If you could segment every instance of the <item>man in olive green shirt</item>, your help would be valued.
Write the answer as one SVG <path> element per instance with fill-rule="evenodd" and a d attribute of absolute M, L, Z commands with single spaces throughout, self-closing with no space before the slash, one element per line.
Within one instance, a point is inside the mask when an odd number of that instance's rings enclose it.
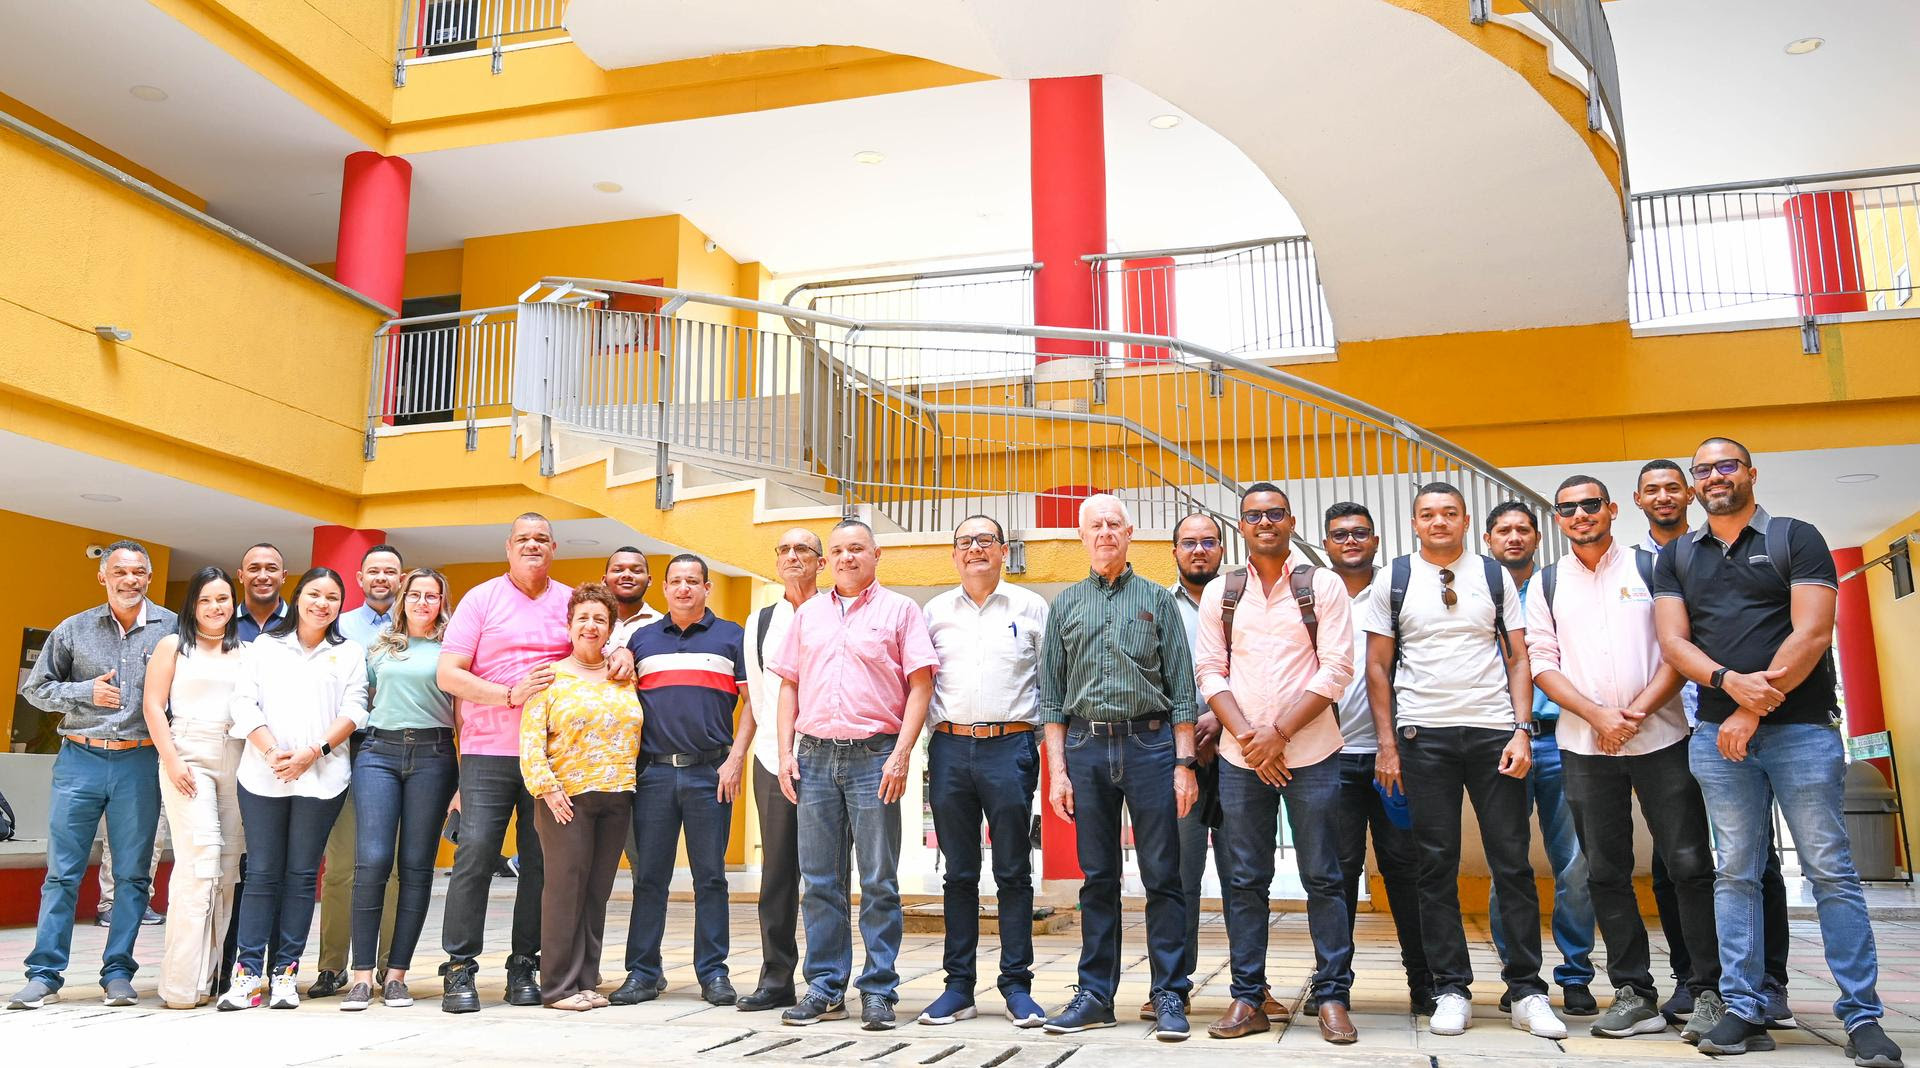
<path fill-rule="evenodd" d="M 1090 556 L 1091 575 L 1060 594 L 1051 607 L 1042 652 L 1039 716 L 1045 725 L 1050 801 L 1057 815 L 1075 825 L 1078 859 L 1085 876 L 1080 895 L 1083 937 L 1078 994 L 1044 1026 L 1052 1034 L 1072 1033 L 1116 1024 L 1113 1008 L 1121 967 L 1122 804 L 1131 817 L 1147 901 L 1147 925 L 1157 1039 L 1179 1042 L 1188 1036 L 1186 1004 L 1192 984 L 1184 969 L 1184 897 L 1180 875 L 1178 823 L 1198 797 L 1194 770 L 1195 677 L 1184 625 L 1169 591 L 1135 574 L 1126 559 L 1134 528 L 1124 503 L 1109 494 L 1097 494 L 1081 504 L 1078 532 Z"/>

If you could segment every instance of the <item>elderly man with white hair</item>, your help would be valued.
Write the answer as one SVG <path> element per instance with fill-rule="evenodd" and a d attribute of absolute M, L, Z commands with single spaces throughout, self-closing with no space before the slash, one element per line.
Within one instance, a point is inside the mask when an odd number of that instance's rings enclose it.
<path fill-rule="evenodd" d="M 1096 494 L 1081 504 L 1078 532 L 1089 554 L 1091 575 L 1059 594 L 1051 607 L 1043 644 L 1039 701 L 1049 779 L 1049 802 L 1060 817 L 1075 824 L 1079 864 L 1085 876 L 1080 895 L 1083 937 L 1078 991 L 1067 1007 L 1044 1025 L 1050 1034 L 1072 1033 L 1116 1024 L 1113 1006 L 1121 969 L 1122 804 L 1130 814 L 1147 902 L 1147 931 L 1157 1039 L 1183 1041 L 1189 1034 L 1186 1011 L 1191 982 L 1184 970 L 1184 898 L 1180 875 L 1178 822 L 1198 797 L 1195 776 L 1195 686 L 1191 651 L 1178 609 L 1168 590 L 1135 574 L 1126 558 L 1134 527 L 1124 503 L 1110 494 Z"/>

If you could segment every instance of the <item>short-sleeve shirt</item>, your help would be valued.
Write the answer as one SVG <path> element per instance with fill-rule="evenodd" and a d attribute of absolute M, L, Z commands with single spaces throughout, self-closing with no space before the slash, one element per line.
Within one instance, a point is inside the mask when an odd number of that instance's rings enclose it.
<path fill-rule="evenodd" d="M 783 596 L 781 600 L 752 613 L 746 628 L 751 631 L 744 643 L 749 698 L 756 728 L 753 746 L 754 756 L 769 773 L 779 772 L 778 701 L 783 680 L 767 666 L 766 660 L 783 648 L 797 608 Z M 759 629 L 763 613 L 767 613 L 767 627 L 763 640 Z"/>
<path fill-rule="evenodd" d="M 634 791 L 645 716 L 632 684 L 576 675 L 560 667 L 552 684 L 528 702 L 515 744 L 527 792 L 539 796 L 558 788 L 571 798 L 589 792 L 617 793 Z"/>
<path fill-rule="evenodd" d="M 471 657 L 470 672 L 489 682 L 510 687 L 537 668 L 565 658 L 572 649 L 567 633 L 567 604 L 572 592 L 569 586 L 551 578 L 541 597 L 529 598 L 504 575 L 479 584 L 461 599 L 442 639 L 442 653 Z M 520 713 L 518 709 L 464 700 L 460 702 L 460 743 L 463 754 L 513 757 L 520 754 Z"/>
<path fill-rule="evenodd" d="M 627 646 L 633 654 L 640 701 L 645 711 L 647 727 L 641 744 L 644 755 L 696 754 L 730 747 L 734 739 L 734 713 L 747 680 L 743 646 L 744 631 L 738 624 L 718 618 L 708 609 L 702 618 L 682 630 L 669 615 L 635 631 Z"/>
<path fill-rule="evenodd" d="M 410 639 L 405 650 L 378 649 L 368 653 L 367 666 L 368 684 L 372 696 L 368 727 L 387 730 L 450 728 L 454 726 L 453 698 L 440 689 L 437 679 L 437 664 L 442 647 L 440 642 L 416 637 Z"/>
<path fill-rule="evenodd" d="M 1367 665 L 1368 632 L 1361 626 L 1376 588 L 1370 584 L 1352 599 L 1354 649 L 1353 653 L 1354 675 L 1337 706 L 1338 720 L 1343 739 L 1342 753 L 1374 754 L 1378 751 L 1377 729 L 1372 719 L 1370 695 L 1368 688 Z"/>
<path fill-rule="evenodd" d="M 785 642 L 767 665 L 775 674 L 798 685 L 797 733 L 817 738 L 849 740 L 899 732 L 903 724 L 909 676 L 924 668 L 937 667 L 939 662 L 919 605 L 906 596 L 885 589 L 876 581 L 850 599 L 828 589 L 799 607 Z"/>
<path fill-rule="evenodd" d="M 1507 670 L 1496 639 L 1495 616 L 1498 611 L 1513 641 L 1524 626 L 1521 601 L 1506 568 L 1496 568 L 1501 583 L 1497 602 L 1487 583 L 1483 557 L 1465 552 L 1445 566 L 1431 563 L 1418 553 L 1412 554 L 1409 581 L 1400 615 L 1399 662 L 1394 676 L 1395 722 L 1403 726 L 1513 729 L 1516 721 L 1508 686 Z M 1359 624 L 1368 633 L 1392 636 L 1390 566 L 1377 575 Z M 1457 602 L 1451 609 L 1443 603 L 1441 569 L 1451 570 Z"/>
<path fill-rule="evenodd" d="M 1713 535 L 1709 524 L 1682 536 L 1694 545 L 1684 590 L 1674 561 L 1681 538 L 1663 548 L 1655 567 L 1654 597 L 1682 599 L 1686 604 L 1693 643 L 1718 664 L 1742 673 L 1764 671 L 1791 634 L 1791 586 L 1819 585 L 1837 589 L 1837 571 L 1824 538 L 1812 524 L 1791 519 L 1788 540 L 1791 560 L 1788 581 L 1784 583 L 1766 551 L 1765 531 L 1771 517 L 1759 507 L 1730 545 Z M 1839 713 L 1832 661 L 1824 656 L 1800 685 L 1789 691 L 1780 707 L 1760 719 L 1761 727 L 1782 724 L 1830 724 Z M 1702 686 L 1699 694 L 1698 717 L 1703 722 L 1723 723 L 1738 707 L 1727 693 Z"/>
<path fill-rule="evenodd" d="M 236 624 L 239 643 L 247 644 L 252 642 L 276 628 L 287 615 L 289 610 L 287 603 L 283 600 L 277 600 L 275 608 L 264 625 L 256 620 L 244 601 L 236 606 Z"/>

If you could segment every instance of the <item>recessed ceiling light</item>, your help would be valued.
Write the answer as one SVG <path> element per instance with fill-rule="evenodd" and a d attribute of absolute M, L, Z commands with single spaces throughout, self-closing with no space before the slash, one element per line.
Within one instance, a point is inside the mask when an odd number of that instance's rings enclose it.
<path fill-rule="evenodd" d="M 886 158 L 884 154 L 878 151 L 870 150 L 862 150 L 854 154 L 853 158 L 856 162 L 869 165 L 876 165 L 882 163 Z"/>
<path fill-rule="evenodd" d="M 1836 477 L 1836 481 L 1845 484 L 1861 484 L 1876 480 L 1879 476 L 1875 473 L 1860 472 L 1856 473 L 1844 474 Z"/>
<path fill-rule="evenodd" d="M 619 183 L 607 180 L 593 182 L 592 188 L 600 192 L 609 194 L 618 193 L 622 191 L 624 187 Z"/>
<path fill-rule="evenodd" d="M 1812 36 L 1794 40 L 1785 45 L 1785 52 L 1790 55 L 1804 55 L 1809 54 L 1821 48 L 1824 43 L 1824 37 Z"/>
<path fill-rule="evenodd" d="M 122 498 L 115 495 L 103 493 L 84 493 L 80 495 L 83 499 L 99 503 L 120 503 Z"/>
<path fill-rule="evenodd" d="M 150 102 L 159 102 L 168 99 L 169 94 L 156 86 L 142 84 L 130 87 L 129 91 L 131 95 L 140 100 Z"/>
<path fill-rule="evenodd" d="M 1148 119 L 1148 124 L 1155 129 L 1165 130 L 1174 128 L 1181 124 L 1183 120 L 1181 116 L 1173 114 L 1161 114 Z"/>
<path fill-rule="evenodd" d="M 587 547 L 596 546 L 600 544 L 599 540 L 582 538 L 567 539 L 566 545 Z"/>

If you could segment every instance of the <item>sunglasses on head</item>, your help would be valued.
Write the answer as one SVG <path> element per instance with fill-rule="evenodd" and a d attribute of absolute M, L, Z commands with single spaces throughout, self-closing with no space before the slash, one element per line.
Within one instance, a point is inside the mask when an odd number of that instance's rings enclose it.
<path fill-rule="evenodd" d="M 1603 497 L 1589 497 L 1581 500 L 1555 503 L 1552 508 L 1556 514 L 1563 518 L 1571 518 L 1579 511 L 1591 515 L 1597 515 L 1608 501 Z"/>
<path fill-rule="evenodd" d="M 1734 458 L 1729 458 L 1713 462 L 1694 464 L 1690 469 L 1695 480 L 1704 480 L 1713 474 L 1717 473 L 1723 476 L 1730 476 L 1735 474 L 1747 465 L 1741 460 Z"/>
<path fill-rule="evenodd" d="M 1452 585 L 1455 579 L 1455 575 L 1450 569 L 1442 568 L 1438 573 L 1442 583 L 1441 598 L 1444 606 L 1450 609 L 1456 606 L 1458 602 L 1458 596 Z"/>

